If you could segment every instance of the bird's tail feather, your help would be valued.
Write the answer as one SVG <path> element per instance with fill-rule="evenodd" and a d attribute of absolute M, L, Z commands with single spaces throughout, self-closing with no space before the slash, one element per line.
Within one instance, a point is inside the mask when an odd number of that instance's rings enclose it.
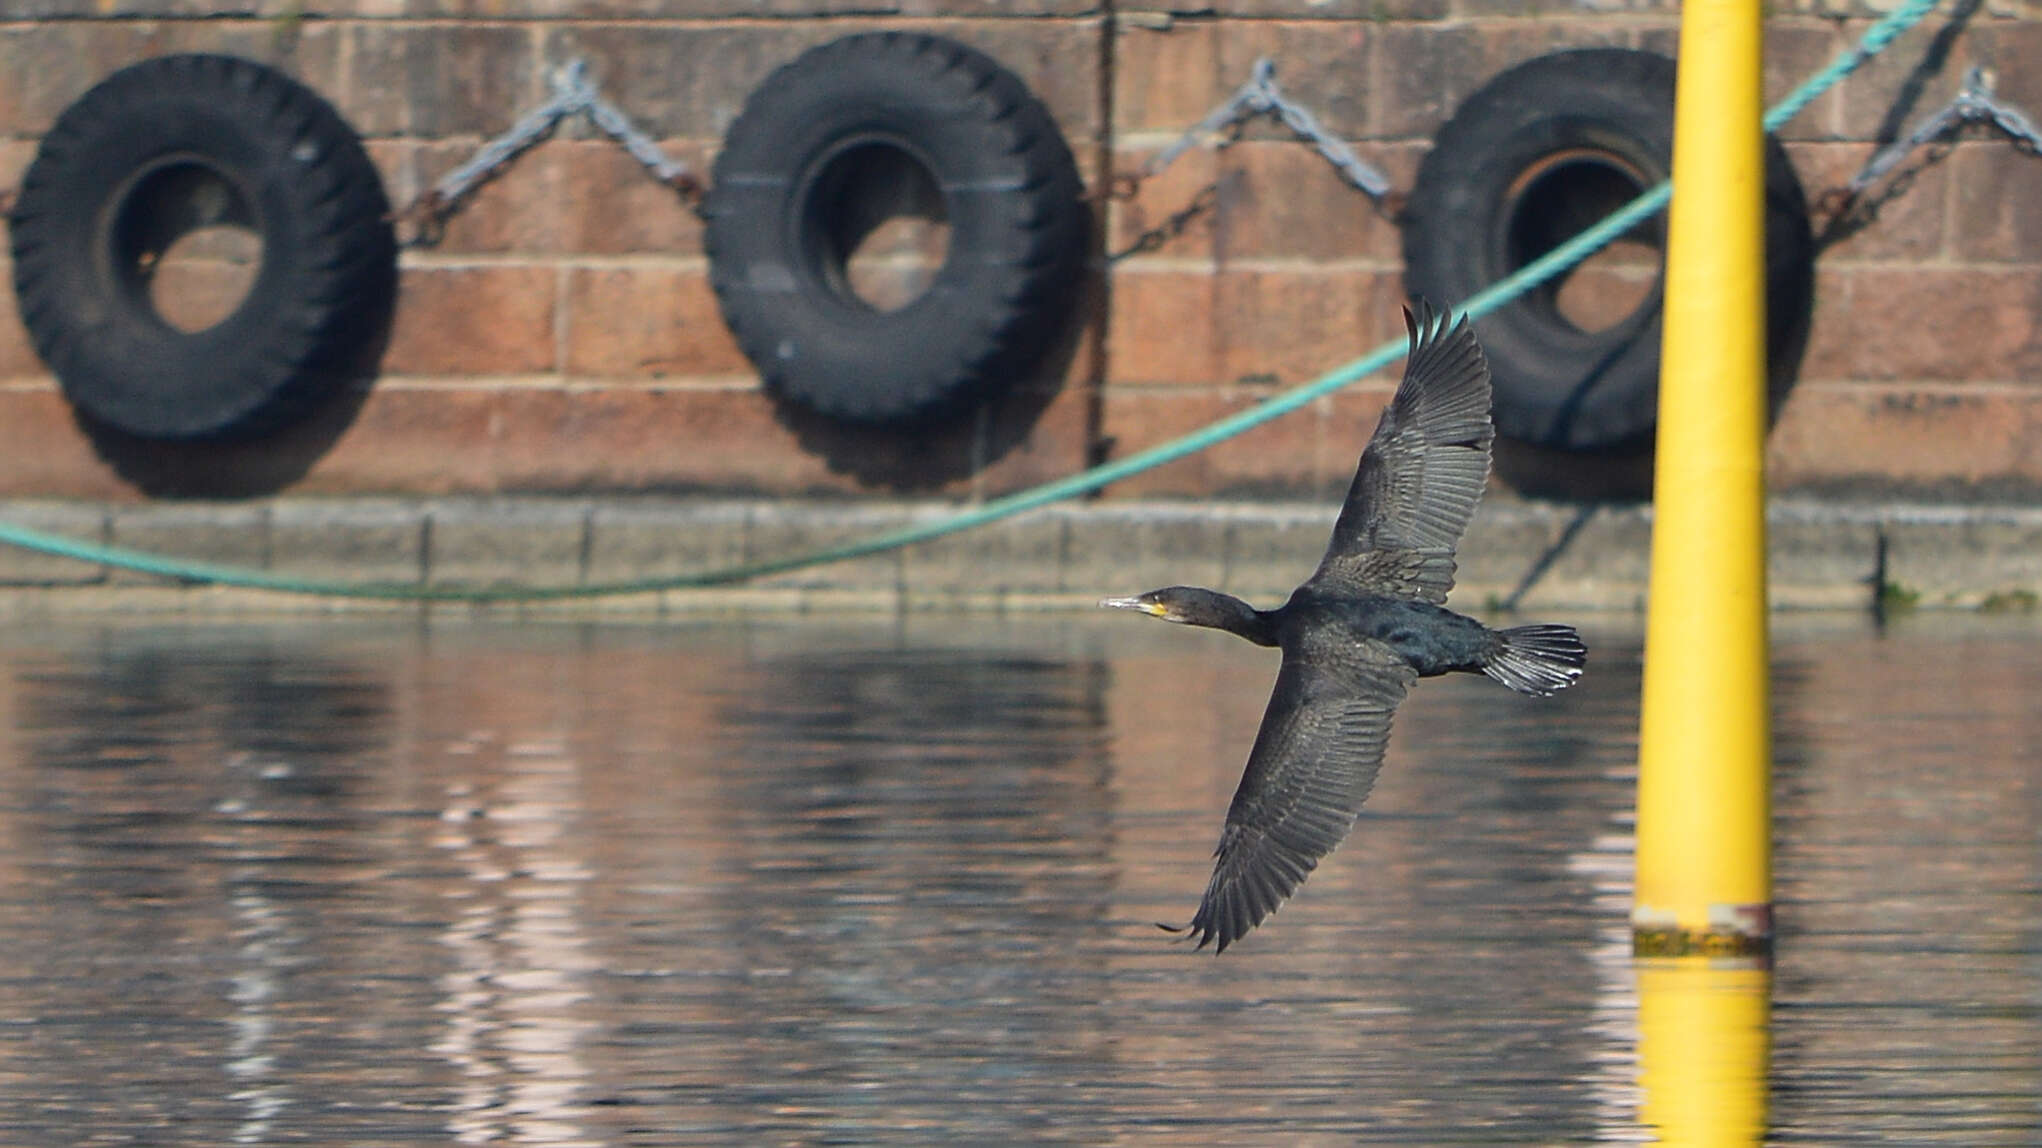
<path fill-rule="evenodd" d="M 1498 631 L 1500 643 L 1483 666 L 1484 673 L 1516 691 L 1533 696 L 1548 696 L 1574 683 L 1583 672 L 1588 651 L 1573 627 L 1557 624 L 1533 624 Z"/>

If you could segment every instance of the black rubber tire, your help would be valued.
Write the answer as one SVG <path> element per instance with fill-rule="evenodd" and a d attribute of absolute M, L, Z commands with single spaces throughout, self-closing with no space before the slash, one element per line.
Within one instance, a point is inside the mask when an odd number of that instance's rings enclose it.
<path fill-rule="evenodd" d="M 306 412 L 358 369 L 361 354 L 386 324 L 394 290 L 396 247 L 381 179 L 352 130 L 321 97 L 271 67 L 216 54 L 155 58 L 115 72 L 69 107 L 44 138 L 23 182 L 11 222 L 15 285 L 24 324 L 76 410 L 91 422 L 139 437 L 171 441 L 261 434 Z M 260 265 L 235 309 L 207 328 L 188 332 L 166 320 L 149 298 L 154 262 L 182 235 L 212 223 L 244 227 L 260 241 Z"/>
<path fill-rule="evenodd" d="M 723 142 L 703 210 L 712 283 L 726 322 L 772 392 L 820 414 L 856 424 L 915 424 L 986 400 L 1041 356 L 1067 316 L 1084 263 L 1087 216 L 1072 155 L 1048 112 L 1015 76 L 977 50 L 928 34 L 882 33 L 849 36 L 811 50 L 775 71 L 751 96 Z M 932 187 L 949 230 L 947 249 L 926 290 L 893 310 L 877 308 L 853 290 L 845 271 L 849 250 L 873 223 L 871 176 L 885 170 Z"/>
<path fill-rule="evenodd" d="M 1499 281 L 1671 174 L 1675 62 L 1662 54 L 1597 47 L 1545 55 L 1508 70 L 1471 95 L 1441 129 L 1423 163 L 1402 217 L 1406 289 L 1414 297 L 1461 301 Z M 1575 451 L 1614 449 L 1638 445 L 1655 425 L 1662 307 L 1661 280 L 1655 279 L 1643 300 L 1616 324 L 1589 333 L 1561 314 L 1558 279 L 1502 307 L 1476 323 L 1494 377 L 1495 419 L 1499 434 L 1527 443 Z M 1802 188 L 1779 142 L 1768 137 L 1765 150 L 1769 368 L 1775 405 L 1792 382 L 1812 314 L 1815 247 Z M 1664 251 L 1664 214 L 1630 234 Z"/>

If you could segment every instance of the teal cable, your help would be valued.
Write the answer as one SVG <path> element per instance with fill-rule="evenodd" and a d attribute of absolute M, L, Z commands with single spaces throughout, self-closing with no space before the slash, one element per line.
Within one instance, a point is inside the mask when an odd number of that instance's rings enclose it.
<path fill-rule="evenodd" d="M 1341 389 L 1401 358 L 1405 347 L 1398 339 L 1318 378 L 1184 436 L 1099 466 L 986 502 L 952 516 L 813 551 L 688 574 L 575 586 L 533 587 L 503 586 L 472 587 L 324 581 L 88 543 L 0 521 L 0 541 L 53 555 L 187 581 L 340 598 L 434 601 L 537 601 L 621 595 L 734 584 L 764 576 L 876 554 L 971 529 L 1090 492 L 1211 447 Z M 1482 317 L 1568 269 L 1666 207 L 1672 196 L 1671 182 L 1661 182 L 1609 216 L 1513 274 L 1463 302 L 1462 308 L 1470 318 Z M 1911 0 L 1873 25 L 1857 44 L 1810 78 L 1766 114 L 1765 128 L 1773 131 L 1929 15 L 1941 0 Z"/>

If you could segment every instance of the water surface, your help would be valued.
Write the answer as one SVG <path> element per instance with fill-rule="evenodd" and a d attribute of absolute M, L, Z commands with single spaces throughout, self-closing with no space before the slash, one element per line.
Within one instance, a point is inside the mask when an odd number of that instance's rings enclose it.
<path fill-rule="evenodd" d="M 1624 618 L 1589 627 L 1591 671 L 1577 690 L 1536 701 L 1473 678 L 1423 682 L 1400 712 L 1387 764 L 1356 833 L 1283 910 L 1221 959 L 1171 942 L 1152 922 L 1188 920 L 1275 669 L 1274 655 L 1223 636 L 1105 616 L 643 622 L 83 621 L 0 630 L 0 1140 L 10 1144 L 357 1142 L 739 1145 L 783 1143 L 1573 1143 L 1640 1139 L 1638 983 L 1626 943 L 1639 638 Z M 1782 618 L 1776 631 L 1778 956 L 1771 1008 L 1770 1139 L 1779 1143 L 2034 1144 L 2042 1137 L 2042 626 L 2024 617 L 1916 617 L 1878 633 L 1860 618 Z"/>

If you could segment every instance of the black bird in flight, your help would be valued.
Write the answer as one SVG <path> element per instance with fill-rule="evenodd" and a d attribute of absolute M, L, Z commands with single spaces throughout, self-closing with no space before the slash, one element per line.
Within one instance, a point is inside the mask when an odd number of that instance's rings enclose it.
<path fill-rule="evenodd" d="M 1455 549 L 1485 488 L 1493 435 L 1489 368 L 1465 317 L 1453 325 L 1422 301 L 1404 312 L 1411 345 L 1402 381 L 1365 449 L 1321 564 L 1282 606 L 1266 611 L 1210 589 L 1176 586 L 1100 603 L 1182 623 L 1221 629 L 1283 652 L 1280 672 L 1220 837 L 1212 879 L 1186 933 L 1222 952 L 1274 911 L 1347 835 L 1380 769 L 1393 712 L 1417 678 L 1458 671 L 1482 673 L 1521 693 L 1545 697 L 1573 683 L 1582 673 L 1587 651 L 1573 627 L 1548 623 L 1497 630 L 1443 607 L 1455 575 Z"/>

